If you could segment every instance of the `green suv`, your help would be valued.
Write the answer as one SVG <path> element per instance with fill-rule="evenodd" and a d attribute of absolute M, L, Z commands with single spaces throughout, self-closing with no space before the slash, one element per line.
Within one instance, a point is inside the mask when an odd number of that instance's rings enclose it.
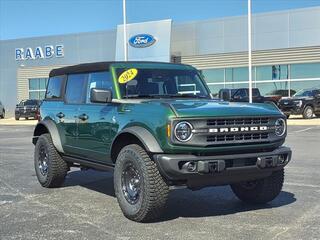
<path fill-rule="evenodd" d="M 71 167 L 91 168 L 101 170 L 114 170 L 114 189 L 120 207 L 126 217 L 135 221 L 143 222 L 155 220 L 163 210 L 170 190 L 183 187 L 194 190 L 209 186 L 230 185 L 236 196 L 243 201 L 251 203 L 265 203 L 271 201 L 280 193 L 284 179 L 284 166 L 291 160 L 291 150 L 283 145 L 286 135 L 286 118 L 275 105 L 267 104 L 230 103 L 212 98 L 209 90 L 198 70 L 189 65 L 151 62 L 100 62 L 67 67 L 51 70 L 45 98 L 40 108 L 41 117 L 34 131 L 33 142 L 35 149 L 34 159 L 36 174 L 41 185 L 45 187 L 60 187 Z"/>

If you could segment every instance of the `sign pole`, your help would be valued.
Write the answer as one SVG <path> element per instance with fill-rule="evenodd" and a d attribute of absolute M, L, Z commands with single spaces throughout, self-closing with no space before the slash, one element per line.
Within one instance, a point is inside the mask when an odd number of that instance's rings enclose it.
<path fill-rule="evenodd" d="M 249 102 L 252 103 L 252 35 L 251 30 L 252 32 L 251 15 L 251 0 L 248 0 L 248 55 L 249 79 Z"/>
<path fill-rule="evenodd" d="M 123 34 L 124 38 L 123 36 L 124 48 L 124 61 L 128 61 L 128 54 L 127 37 L 127 25 L 126 27 L 127 23 L 126 10 L 126 0 L 123 0 Z"/>

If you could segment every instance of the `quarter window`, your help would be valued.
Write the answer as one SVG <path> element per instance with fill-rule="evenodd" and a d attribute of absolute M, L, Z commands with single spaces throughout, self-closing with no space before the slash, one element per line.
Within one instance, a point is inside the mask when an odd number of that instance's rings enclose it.
<path fill-rule="evenodd" d="M 47 90 L 46 95 L 46 99 L 54 99 L 61 98 L 61 91 L 64 77 L 62 76 L 57 76 L 49 78 Z"/>
<path fill-rule="evenodd" d="M 83 103 L 85 102 L 86 94 L 85 95 L 86 91 L 87 80 L 88 74 L 72 74 L 68 76 L 68 78 L 66 87 L 65 100 L 66 102 L 72 104 L 76 104 Z"/>

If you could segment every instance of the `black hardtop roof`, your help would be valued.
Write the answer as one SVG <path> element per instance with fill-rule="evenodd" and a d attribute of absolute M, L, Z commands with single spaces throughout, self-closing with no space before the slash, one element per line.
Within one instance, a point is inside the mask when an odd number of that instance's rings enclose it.
<path fill-rule="evenodd" d="M 113 64 L 121 63 L 125 64 L 136 63 L 148 63 L 161 64 L 176 65 L 180 66 L 182 65 L 186 66 L 191 67 L 190 65 L 174 63 L 163 62 L 143 61 L 111 61 L 109 62 L 101 62 L 87 63 L 70 66 L 54 69 L 50 71 L 49 77 L 59 76 L 62 75 L 79 73 L 94 72 L 103 71 L 108 70 L 110 65 Z"/>

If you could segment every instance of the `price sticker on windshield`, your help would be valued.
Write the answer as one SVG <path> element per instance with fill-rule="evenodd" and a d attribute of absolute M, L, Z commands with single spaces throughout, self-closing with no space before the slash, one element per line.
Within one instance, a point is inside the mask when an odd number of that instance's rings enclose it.
<path fill-rule="evenodd" d="M 120 84 L 124 84 L 132 80 L 137 76 L 138 70 L 134 68 L 130 68 L 132 69 L 129 69 L 125 71 L 119 76 L 118 81 Z"/>

